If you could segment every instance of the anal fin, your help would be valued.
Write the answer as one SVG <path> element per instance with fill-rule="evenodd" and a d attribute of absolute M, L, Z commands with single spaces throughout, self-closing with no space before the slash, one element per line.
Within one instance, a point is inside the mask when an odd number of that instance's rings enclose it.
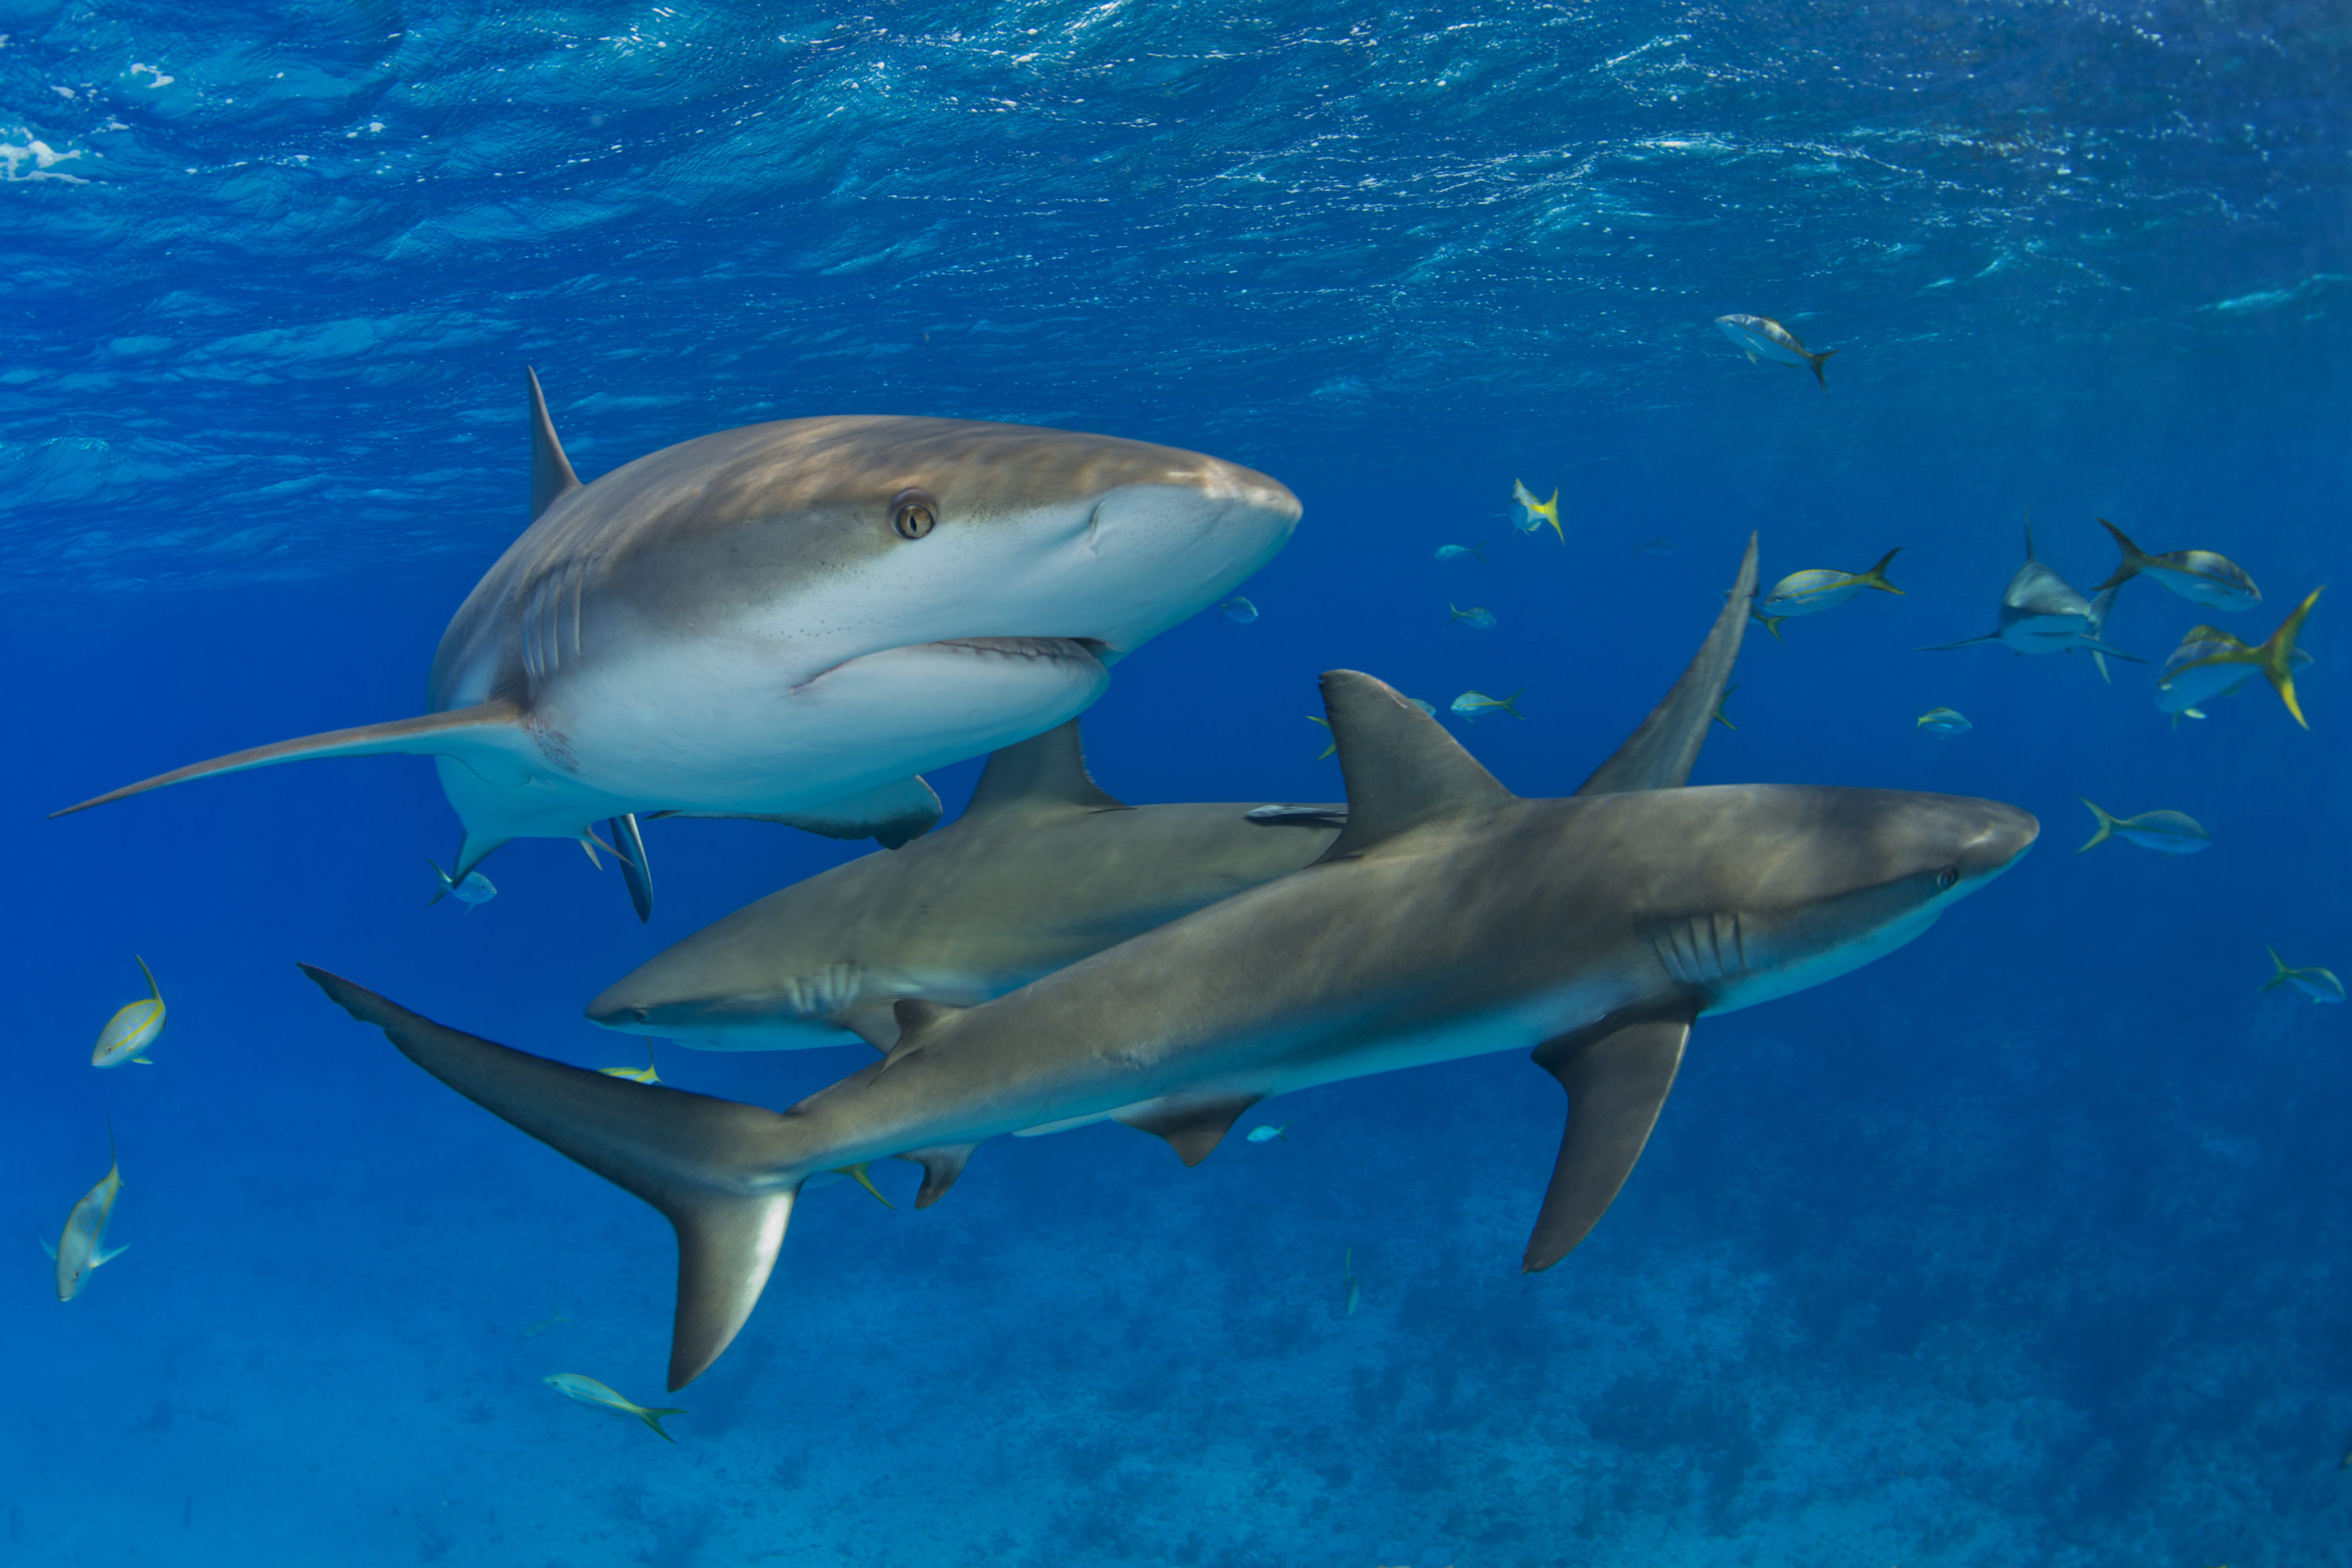
<path fill-rule="evenodd" d="M 1168 1141 L 1187 1167 L 1196 1166 L 1211 1153 L 1238 1118 L 1265 1097 L 1254 1093 L 1214 1098 L 1165 1097 L 1125 1107 L 1114 1112 L 1111 1119 Z"/>
<path fill-rule="evenodd" d="M 1677 1072 L 1695 1012 L 1627 1019 L 1615 1016 L 1538 1047 L 1533 1059 L 1559 1080 L 1570 1097 L 1568 1118 L 1556 1165 L 1522 1263 L 1526 1272 L 1548 1269 L 1581 1242 L 1609 1206 L 1638 1161 Z"/>

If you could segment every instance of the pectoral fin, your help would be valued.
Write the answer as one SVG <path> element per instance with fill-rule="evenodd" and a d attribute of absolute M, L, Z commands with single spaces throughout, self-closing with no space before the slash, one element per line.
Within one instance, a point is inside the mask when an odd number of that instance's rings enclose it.
<path fill-rule="evenodd" d="M 100 1248 L 94 1252 L 91 1260 L 90 1267 L 94 1268 L 111 1261 L 128 1250 L 129 1243 L 110 1248 Z"/>
<path fill-rule="evenodd" d="M 894 849 L 931 830 L 944 813 L 940 798 L 922 777 L 913 776 L 800 812 L 772 814 L 678 811 L 655 812 L 656 816 L 731 818 L 771 822 L 839 839 L 876 838 L 885 848 Z"/>
<path fill-rule="evenodd" d="M 52 1261 L 56 1261 L 58 1254 L 56 1246 L 45 1237 L 37 1239 L 42 1249 Z"/>
<path fill-rule="evenodd" d="M 467 708 L 320 733 L 248 749 L 162 773 L 49 814 L 60 816 L 191 779 L 294 761 L 366 754 L 407 753 L 453 757 L 471 761 L 478 755 L 498 759 L 507 773 L 520 767 L 525 773 L 537 763 L 536 747 L 517 722 L 522 710 L 510 700 L 501 699 Z M 471 864 L 466 861 L 454 873 L 461 879 Z"/>
<path fill-rule="evenodd" d="M 1677 1071 L 1694 1013 L 1625 1020 L 1614 1016 L 1538 1047 L 1533 1059 L 1560 1080 L 1570 1098 L 1567 1123 L 1554 1172 L 1522 1264 L 1528 1273 L 1549 1268 L 1580 1243 L 1613 1200 L 1642 1152 Z"/>

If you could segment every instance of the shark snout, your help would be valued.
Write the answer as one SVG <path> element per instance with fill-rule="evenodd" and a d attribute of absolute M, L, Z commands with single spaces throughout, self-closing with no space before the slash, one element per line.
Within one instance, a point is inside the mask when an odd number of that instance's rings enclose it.
<path fill-rule="evenodd" d="M 1963 875 L 1971 879 L 1990 876 L 2008 868 L 2032 846 L 2040 834 L 2040 823 L 2032 814 L 2002 803 L 1989 801 L 1972 801 L 1978 819 L 1960 844 L 1958 863 Z"/>

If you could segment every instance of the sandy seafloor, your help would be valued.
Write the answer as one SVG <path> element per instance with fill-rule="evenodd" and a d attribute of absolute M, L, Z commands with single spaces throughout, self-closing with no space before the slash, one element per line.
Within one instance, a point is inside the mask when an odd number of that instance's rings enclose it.
<path fill-rule="evenodd" d="M 0 1563 L 42 1568 L 444 1563 L 515 1568 L 1183 1564 L 1239 1568 L 2304 1568 L 2352 1563 L 2348 1012 L 2261 992 L 2265 948 L 2352 973 L 2345 882 L 2352 400 L 2345 40 L 2325 6 L 1439 7 L 1338 21 L 1301 6 L 908 4 L 757 16 L 683 6 L 203 8 L 0 0 L 0 560 L 8 1023 L 0 1156 Z M 1282 477 L 1307 507 L 1296 541 L 1248 586 L 1255 624 L 1195 617 L 1128 659 L 1086 724 L 1100 782 L 1128 800 L 1330 800 L 1313 678 L 1353 666 L 1428 699 L 1522 689 L 1525 718 L 1450 723 L 1511 788 L 1566 794 L 1662 694 L 1703 635 L 1752 530 L 1766 575 L 1876 560 L 1904 589 L 1751 637 L 1696 780 L 1874 784 L 1994 796 L 2042 818 L 2039 847 L 1907 949 L 1816 991 L 1702 1024 L 1648 1153 L 1591 1240 L 1543 1277 L 1516 1271 L 1559 1134 L 1559 1090 L 1516 1053 L 1312 1091 L 1254 1111 L 1289 1140 L 1229 1143 L 1196 1171 L 1124 1128 L 989 1144 L 944 1203 L 911 1213 L 912 1166 L 878 1169 L 898 1213 L 842 1184 L 809 1195 L 751 1323 L 710 1373 L 662 1399 L 675 1257 L 655 1213 L 452 1096 L 309 988 L 292 964 L 319 963 L 454 1026 L 587 1066 L 639 1059 L 578 1017 L 583 1001 L 665 943 L 857 849 L 748 824 L 655 824 L 652 926 L 568 844 L 518 843 L 489 861 L 494 902 L 424 907 L 455 828 L 422 760 L 325 762 L 209 781 L 50 823 L 41 814 L 129 779 L 243 745 L 413 712 L 438 628 L 522 521 L 527 361 L 584 478 L 709 429 L 852 409 L 1033 421 L 1193 446 Z M 2233 617 L 2130 584 L 2108 636 L 2156 661 L 2200 619 L 2257 640 L 2315 586 L 2301 731 L 2260 683 L 2176 729 L 2154 708 L 2151 668 L 1911 648 L 1988 630 L 2030 510 L 2042 558 L 2087 588 L 2115 560 L 2094 519 L 2242 562 L 2265 600 Z M 126 1181 L 111 1237 L 131 1248 L 64 1306 L 37 1247 L 103 1171 L 110 1116 Z M 779 1107 L 863 1062 L 856 1049 L 733 1058 L 663 1048 L 671 1083 Z M 138 985 L 133 952 L 153 963 L 173 1012 L 154 1065 L 93 1072 L 89 1042 Z M 1826 378 L 1747 363 L 1708 324 L 1727 310 L 1777 311 L 1834 357 Z M 2116 811 L 2186 810 L 2214 844 L 2179 859 L 2088 837 L 2085 795 Z M 679 1407 L 672 1445 L 541 1385 L 567 1370 Z M 1562 492 L 1563 538 L 1512 532 L 1502 502 L 1514 478 Z M 1976 728 L 1936 738 L 1914 720 L 1948 703 Z M 952 812 L 978 773 L 971 762 L 933 775 Z M 1492 632 L 1445 624 L 1448 603 L 1492 609 Z"/>

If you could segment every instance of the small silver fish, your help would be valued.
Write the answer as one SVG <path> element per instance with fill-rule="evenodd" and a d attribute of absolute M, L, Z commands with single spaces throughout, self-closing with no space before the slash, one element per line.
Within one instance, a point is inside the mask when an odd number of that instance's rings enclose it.
<path fill-rule="evenodd" d="M 2292 989 L 2315 1005 L 2343 1004 L 2347 999 L 2345 986 L 2339 978 L 2329 970 L 2318 967 L 2294 968 L 2285 965 L 2274 950 L 2265 948 L 2274 963 L 2274 974 L 2261 988 L 2263 992 L 2284 987 Z"/>
<path fill-rule="evenodd" d="M 1259 617 L 1259 610 L 1248 597 L 1236 595 L 1220 605 L 1219 613 L 1222 617 L 1234 623 L 1245 625 L 1253 623 Z"/>
<path fill-rule="evenodd" d="M 2077 797 L 2094 815 L 2098 826 L 2095 835 L 2077 850 L 2079 854 L 2114 837 L 2164 854 L 2179 855 L 2196 853 L 2210 847 L 2210 837 L 2200 824 L 2184 814 L 2168 810 L 2150 811 L 2126 818 L 2116 818 L 2085 797 Z"/>
<path fill-rule="evenodd" d="M 1838 350 L 1811 353 L 1792 332 L 1773 319 L 1746 314 L 1728 314 L 1717 318 L 1714 323 L 1737 345 L 1740 347 L 1751 363 L 1771 362 L 1794 366 L 1810 367 L 1825 391 L 1826 384 L 1822 364 Z"/>
<path fill-rule="evenodd" d="M 567 1396 L 582 1404 L 636 1417 L 667 1441 L 676 1441 L 659 1426 L 660 1417 L 688 1413 L 681 1409 L 667 1407 L 646 1407 L 633 1403 L 604 1384 L 583 1374 L 567 1373 L 547 1376 L 541 1381 Z"/>
<path fill-rule="evenodd" d="M 1971 730 L 1974 726 L 1967 718 L 1957 710 L 1948 707 L 1937 707 L 1920 715 L 1916 721 L 1916 729 L 1941 735 L 1956 734 Z"/>
<path fill-rule="evenodd" d="M 1475 606 L 1466 611 L 1455 607 L 1449 602 L 1449 626 L 1460 621 L 1477 630 L 1492 629 L 1496 624 L 1496 617 L 1484 606 Z"/>
<path fill-rule="evenodd" d="M 559 1309 L 556 1312 L 519 1331 L 520 1338 L 533 1338 L 551 1328 L 572 1321 Z"/>
<path fill-rule="evenodd" d="M 121 1255 L 128 1247 L 105 1247 L 104 1234 L 122 1184 L 110 1125 L 110 1173 L 73 1206 L 57 1245 L 42 1240 L 43 1250 L 55 1261 L 58 1298 L 61 1303 L 74 1300 L 97 1268 Z"/>
<path fill-rule="evenodd" d="M 498 896 L 496 888 L 478 869 L 468 871 L 466 876 L 453 883 L 447 872 L 428 856 L 427 858 L 440 882 L 440 889 L 428 902 L 428 908 L 451 896 L 468 907 L 468 911 Z M 593 863 L 595 858 L 592 852 L 590 858 Z"/>
<path fill-rule="evenodd" d="M 1458 696 L 1450 706 L 1453 712 L 1466 719 L 1474 720 L 1497 710 L 1510 713 L 1515 718 L 1525 719 L 1514 707 L 1517 697 L 1523 693 L 1523 688 L 1506 698 L 1497 700 L 1474 690 L 1465 691 Z"/>
<path fill-rule="evenodd" d="M 1435 552 L 1435 558 L 1442 561 L 1457 559 L 1466 555 L 1484 561 L 1483 552 L 1484 542 L 1475 545 L 1465 545 L 1450 543 L 1440 546 Z"/>
<path fill-rule="evenodd" d="M 2101 590 L 2117 586 L 2133 577 L 2143 575 L 2189 601 L 2221 610 L 2242 610 L 2261 602 L 2261 593 L 2248 574 L 2230 559 L 2208 551 L 2186 550 L 2155 555 L 2146 552 L 2106 519 L 2095 519 L 2114 537 L 2121 557 L 2117 570 L 2099 586 Z"/>
<path fill-rule="evenodd" d="M 1261 1124 L 1252 1129 L 1246 1136 L 1246 1142 L 1260 1143 L 1278 1140 L 1286 1142 L 1286 1129 L 1291 1123 L 1286 1122 L 1278 1125 Z"/>

